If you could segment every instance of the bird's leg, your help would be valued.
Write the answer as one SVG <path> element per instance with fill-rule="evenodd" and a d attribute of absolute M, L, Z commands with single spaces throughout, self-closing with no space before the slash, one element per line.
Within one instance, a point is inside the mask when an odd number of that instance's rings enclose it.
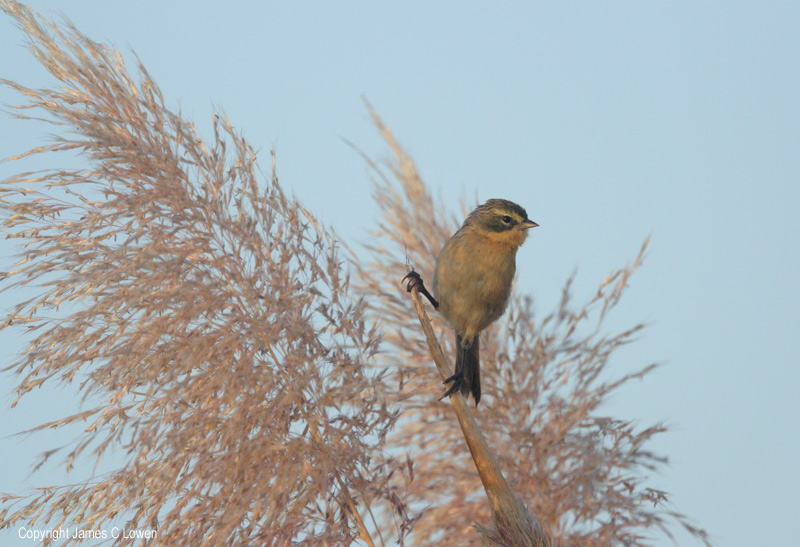
<path fill-rule="evenodd" d="M 425 296 L 430 302 L 433 305 L 434 309 L 438 309 L 439 304 L 426 288 L 420 275 L 416 272 L 412 270 L 404 277 L 401 283 L 408 279 L 407 292 L 411 292 L 413 288 L 417 288 L 418 292 Z"/>
<path fill-rule="evenodd" d="M 464 364 L 466 360 L 467 347 L 462 346 L 461 350 L 462 352 L 462 359 L 457 360 L 455 373 L 443 381 L 444 385 L 452 382 L 452 385 L 448 388 L 444 394 L 439 400 L 441 400 L 449 396 L 453 393 L 461 389 L 465 378 L 465 371 Z"/>

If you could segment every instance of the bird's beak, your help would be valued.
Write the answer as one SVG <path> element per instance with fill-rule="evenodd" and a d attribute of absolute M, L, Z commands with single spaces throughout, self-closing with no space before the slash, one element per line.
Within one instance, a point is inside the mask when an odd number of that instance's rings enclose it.
<path fill-rule="evenodd" d="M 520 225 L 522 228 L 526 230 L 535 227 L 539 226 L 539 224 L 533 221 L 527 219 L 523 221 L 522 221 Z"/>

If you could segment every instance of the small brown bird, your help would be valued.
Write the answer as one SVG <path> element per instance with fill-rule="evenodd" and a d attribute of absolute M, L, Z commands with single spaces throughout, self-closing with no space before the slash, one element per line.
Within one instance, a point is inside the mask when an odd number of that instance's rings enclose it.
<path fill-rule="evenodd" d="M 444 382 L 452 382 L 443 398 L 460 389 L 465 398 L 471 392 L 477 406 L 481 396 L 479 362 L 479 333 L 500 317 L 506 309 L 516 268 L 515 263 L 516 251 L 527 238 L 527 230 L 539 225 L 529 219 L 524 208 L 508 200 L 490 199 L 471 213 L 460 228 L 443 247 L 437 259 L 432 286 L 436 299 L 428 293 L 417 273 L 411 271 L 408 290 L 415 286 L 453 326 L 456 336 L 456 372 Z"/>

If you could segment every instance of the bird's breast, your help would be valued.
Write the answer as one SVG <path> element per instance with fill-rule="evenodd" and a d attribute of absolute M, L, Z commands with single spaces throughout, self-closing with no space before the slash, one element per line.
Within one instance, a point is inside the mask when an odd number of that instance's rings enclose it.
<path fill-rule="evenodd" d="M 516 248 L 500 244 L 479 234 L 465 234 L 451 239 L 442 250 L 437 261 L 433 284 L 434 293 L 440 304 L 439 310 L 458 331 L 469 336 L 476 334 L 501 316 L 507 304 L 515 271 Z"/>

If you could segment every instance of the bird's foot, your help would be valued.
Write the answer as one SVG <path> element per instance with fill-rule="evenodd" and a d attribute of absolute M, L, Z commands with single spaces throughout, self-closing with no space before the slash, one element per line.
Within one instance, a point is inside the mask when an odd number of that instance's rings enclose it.
<path fill-rule="evenodd" d="M 420 275 L 416 272 L 412 270 L 402 279 L 401 283 L 406 281 L 408 278 L 408 283 L 406 288 L 407 292 L 411 292 L 415 287 L 419 293 L 425 296 L 431 303 L 435 307 L 433 308 L 438 310 L 439 304 L 426 288 Z"/>
<path fill-rule="evenodd" d="M 461 370 L 444 380 L 444 384 L 452 383 L 444 394 L 439 400 L 443 399 L 450 396 L 453 393 L 460 390 L 464 382 L 464 372 L 465 371 Z"/>

